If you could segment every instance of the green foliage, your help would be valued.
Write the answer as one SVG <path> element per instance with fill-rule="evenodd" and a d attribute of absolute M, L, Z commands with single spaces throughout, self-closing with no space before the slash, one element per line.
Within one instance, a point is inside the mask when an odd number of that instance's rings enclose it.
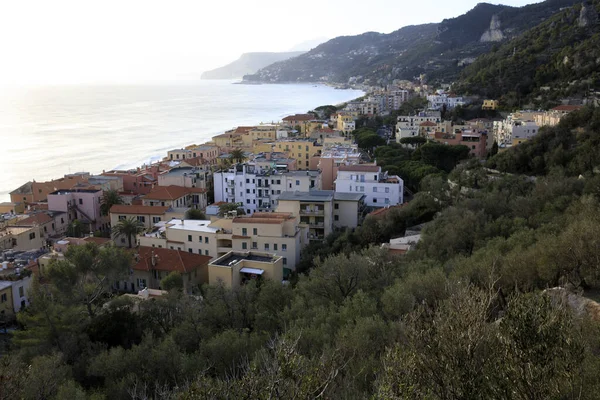
<path fill-rule="evenodd" d="M 228 213 L 232 211 L 236 211 L 238 216 L 239 215 L 245 215 L 245 212 L 243 208 L 241 203 L 224 203 L 219 205 L 219 210 L 218 214 L 220 217 L 224 217 L 228 215 Z"/>
<path fill-rule="evenodd" d="M 233 149 L 229 154 L 230 160 L 231 160 L 237 163 L 242 163 L 246 159 L 246 155 L 242 149 L 236 148 L 238 149 Z"/>
<path fill-rule="evenodd" d="M 129 248 L 133 248 L 133 241 L 136 235 L 141 233 L 144 231 L 144 227 L 142 223 L 138 221 L 135 217 L 130 217 L 132 218 L 120 220 L 112 229 L 112 236 L 116 238 L 116 237 L 125 236 L 127 239 Z"/>
<path fill-rule="evenodd" d="M 183 278 L 181 274 L 176 271 L 170 273 L 160 281 L 162 289 L 167 291 L 176 290 L 182 290 L 184 285 Z"/>
<path fill-rule="evenodd" d="M 116 190 L 111 190 L 104 191 L 102 197 L 100 206 L 100 210 L 102 215 L 108 215 L 112 206 L 115 205 L 123 204 L 123 199 Z"/>
<path fill-rule="evenodd" d="M 366 128 L 360 128 L 352 132 L 352 133 L 359 148 L 368 152 L 371 153 L 375 147 L 385 145 L 386 143 L 385 139 L 376 134 L 376 132 L 370 129 Z"/>
<path fill-rule="evenodd" d="M 206 216 L 202 210 L 196 209 L 190 208 L 192 209 L 187 210 L 184 218 L 188 220 L 205 220 Z"/>

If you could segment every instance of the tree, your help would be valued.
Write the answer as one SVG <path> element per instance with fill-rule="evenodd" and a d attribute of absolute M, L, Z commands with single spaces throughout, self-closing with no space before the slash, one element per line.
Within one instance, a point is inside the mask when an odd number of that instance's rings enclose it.
<path fill-rule="evenodd" d="M 191 208 L 185 213 L 185 217 L 184 218 L 188 220 L 205 220 L 206 216 L 203 211 L 199 209 L 195 209 Z"/>
<path fill-rule="evenodd" d="M 230 159 L 235 162 L 239 163 L 243 162 L 246 158 L 246 156 L 243 150 L 238 148 L 233 150 L 230 153 Z"/>
<path fill-rule="evenodd" d="M 415 136 L 413 137 L 409 137 L 401 138 L 399 143 L 412 145 L 418 147 L 423 144 L 427 143 L 427 139 L 423 137 L 419 136 Z"/>
<path fill-rule="evenodd" d="M 112 231 L 113 237 L 123 236 L 127 237 L 128 241 L 129 248 L 132 248 L 132 238 L 135 238 L 136 235 L 144 231 L 144 227 L 142 223 L 138 221 L 134 216 L 128 219 L 124 219 L 118 222 L 116 226 L 112 227 Z"/>
<path fill-rule="evenodd" d="M 174 271 L 170 273 L 165 277 L 161 281 L 161 288 L 166 291 L 177 290 L 182 290 L 184 284 L 182 275 L 178 271 Z"/>
<path fill-rule="evenodd" d="M 85 306 L 90 317 L 94 317 L 96 308 L 101 307 L 103 303 L 103 298 L 109 293 L 114 282 L 119 281 L 128 276 L 132 263 L 132 256 L 123 249 L 112 245 L 100 247 L 93 243 L 89 243 L 83 246 L 71 246 L 65 254 L 65 258 L 52 260 L 48 268 L 47 275 L 56 291 L 55 295 L 66 304 L 81 304 Z"/>
<path fill-rule="evenodd" d="M 241 207 L 241 203 L 224 203 L 220 205 L 219 206 L 219 210 L 218 215 L 221 217 L 225 217 L 228 213 L 232 211 L 236 211 L 238 216 L 239 215 L 245 215 L 245 210 Z"/>
<path fill-rule="evenodd" d="M 70 223 L 67 228 L 67 234 L 68 236 L 78 238 L 82 236 L 83 230 L 83 224 L 77 219 L 76 219 Z"/>
<path fill-rule="evenodd" d="M 116 190 L 110 189 L 112 190 L 107 190 L 103 192 L 103 195 L 101 200 L 100 209 L 102 215 L 108 215 L 112 206 L 114 205 L 123 204 L 123 199 Z"/>

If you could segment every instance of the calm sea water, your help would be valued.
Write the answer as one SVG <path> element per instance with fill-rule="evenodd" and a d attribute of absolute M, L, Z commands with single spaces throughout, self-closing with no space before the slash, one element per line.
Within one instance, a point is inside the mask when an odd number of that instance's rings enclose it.
<path fill-rule="evenodd" d="M 81 171 L 99 173 L 103 170 L 133 167 L 165 157 L 168 150 L 186 145 L 208 141 L 213 136 L 235 126 L 277 121 L 288 114 L 305 112 L 319 105 L 340 103 L 364 95 L 359 91 L 334 89 L 326 86 L 302 85 L 236 85 L 229 81 L 204 81 L 191 85 L 121 86 L 55 86 L 0 89 L 0 201 L 9 201 L 8 193 L 27 181 L 34 179 L 38 181 L 61 177 L 65 174 Z"/>

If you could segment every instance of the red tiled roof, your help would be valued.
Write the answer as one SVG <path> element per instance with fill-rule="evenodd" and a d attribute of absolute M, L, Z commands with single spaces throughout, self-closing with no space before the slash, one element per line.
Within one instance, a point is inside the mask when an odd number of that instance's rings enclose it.
<path fill-rule="evenodd" d="M 54 219 L 47 214 L 45 213 L 37 213 L 17 222 L 17 225 L 22 226 L 26 226 L 41 225 L 52 222 L 53 220 Z"/>
<path fill-rule="evenodd" d="M 233 131 L 236 133 L 246 133 L 255 128 L 252 126 L 239 126 Z"/>
<path fill-rule="evenodd" d="M 342 165 L 338 167 L 338 171 L 347 171 L 366 172 L 379 172 L 380 167 L 379 167 L 375 165 Z"/>
<path fill-rule="evenodd" d="M 83 239 L 85 242 L 89 242 L 94 243 L 100 246 L 101 246 L 107 243 L 111 242 L 111 239 L 99 237 L 87 237 Z"/>
<path fill-rule="evenodd" d="M 157 270 L 170 272 L 175 271 L 183 273 L 189 272 L 206 265 L 211 259 L 211 257 L 177 250 L 142 246 L 133 251 L 136 260 L 133 269 L 136 270 L 146 271 Z M 155 258 L 155 262 L 153 266 L 152 259 L 153 254 Z"/>
<path fill-rule="evenodd" d="M 310 114 L 294 114 L 296 115 L 291 115 L 283 118 L 282 120 L 285 121 L 309 121 L 314 119 L 314 115 Z"/>
<path fill-rule="evenodd" d="M 283 223 L 285 219 L 283 218 L 275 219 L 277 218 L 262 218 L 242 217 L 235 217 L 232 222 L 235 223 L 246 223 L 267 224 L 279 224 Z"/>
<path fill-rule="evenodd" d="M 158 186 L 152 189 L 151 192 L 144 196 L 144 199 L 155 200 L 175 200 L 192 193 L 202 193 L 206 192 L 206 189 L 198 188 L 190 188 L 172 185 L 168 186 Z"/>
<path fill-rule="evenodd" d="M 397 205 L 381 208 L 375 210 L 367 215 L 379 218 L 384 218 L 387 214 L 389 212 L 394 209 L 399 209 L 405 206 L 408 203 L 405 203 Z"/>
<path fill-rule="evenodd" d="M 436 126 L 436 124 L 430 121 L 426 121 L 422 123 L 421 122 L 420 126 Z"/>
<path fill-rule="evenodd" d="M 583 106 L 579 105 L 561 105 L 550 109 L 553 111 L 562 111 L 569 112 L 577 110 L 583 108 Z"/>
<path fill-rule="evenodd" d="M 205 158 L 199 157 L 197 157 L 193 158 L 188 158 L 181 161 L 191 166 L 199 166 L 209 164 L 209 160 L 208 162 Z"/>
<path fill-rule="evenodd" d="M 110 214 L 125 214 L 148 215 L 163 215 L 170 208 L 165 206 L 153 206 L 131 205 L 113 205 L 110 210 Z"/>

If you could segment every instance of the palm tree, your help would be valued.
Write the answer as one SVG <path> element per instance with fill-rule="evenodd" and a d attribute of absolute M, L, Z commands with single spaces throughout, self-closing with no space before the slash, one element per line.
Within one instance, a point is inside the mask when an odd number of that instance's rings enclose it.
<path fill-rule="evenodd" d="M 108 215 L 112 206 L 118 204 L 123 204 L 123 199 L 116 190 L 111 189 L 103 192 L 103 195 L 101 200 L 100 209 L 102 215 Z"/>
<path fill-rule="evenodd" d="M 144 228 L 143 224 L 139 222 L 136 218 L 132 217 L 127 219 L 120 220 L 112 229 L 112 233 L 113 237 L 126 236 L 129 244 L 129 248 L 132 248 L 132 237 L 134 237 L 138 234 L 143 232 Z"/>
<path fill-rule="evenodd" d="M 230 159 L 234 161 L 239 163 L 243 162 L 246 158 L 246 157 L 243 150 L 238 148 L 233 150 L 230 153 Z"/>

